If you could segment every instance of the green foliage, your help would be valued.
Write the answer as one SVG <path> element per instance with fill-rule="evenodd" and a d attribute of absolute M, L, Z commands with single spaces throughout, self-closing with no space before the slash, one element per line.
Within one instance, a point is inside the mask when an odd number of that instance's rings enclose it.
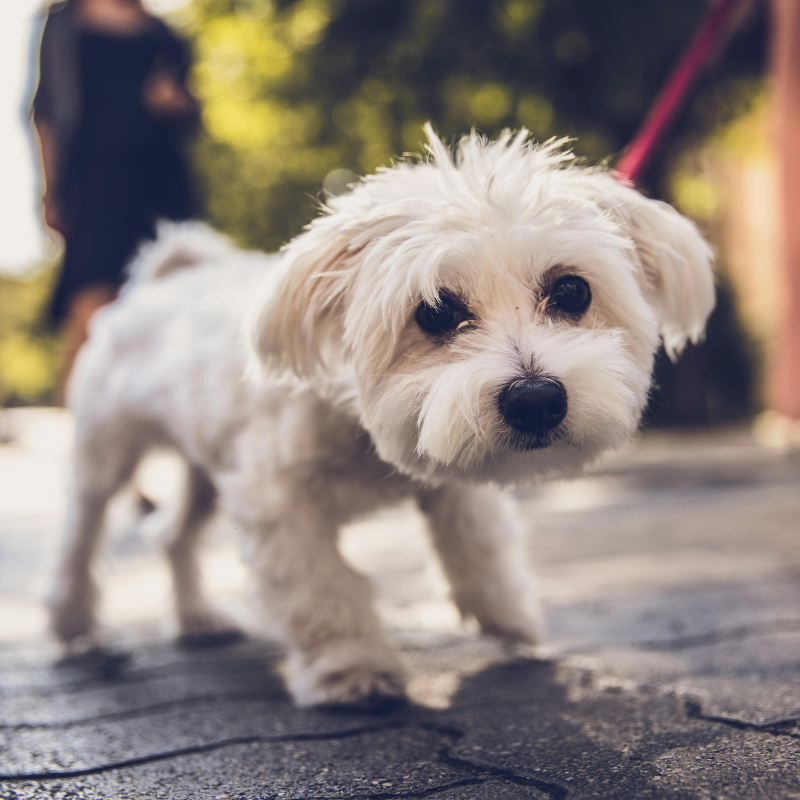
<path fill-rule="evenodd" d="M 197 89 L 205 105 L 206 133 L 196 150 L 212 220 L 247 244 L 272 250 L 292 236 L 311 218 L 326 175 L 339 168 L 363 175 L 391 162 L 395 155 L 422 150 L 422 124 L 429 119 L 444 138 L 458 137 L 474 127 L 490 135 L 505 127 L 527 127 L 539 140 L 555 136 L 575 137 L 575 151 L 595 162 L 614 155 L 629 141 L 669 70 L 692 35 L 707 6 L 694 0 L 644 3 L 636 0 L 397 0 L 194 0 L 189 28 L 197 43 Z M 717 110 L 724 114 L 729 76 L 759 72 L 764 48 L 751 43 L 718 68 L 703 99 L 688 116 L 689 129 L 713 127 Z"/>
<path fill-rule="evenodd" d="M 612 159 L 630 142 L 658 92 L 709 7 L 709 1 L 575 0 L 193 0 L 189 24 L 197 48 L 196 88 L 205 105 L 206 131 L 196 149 L 211 221 L 246 245 L 272 251 L 293 236 L 314 216 L 322 189 L 340 189 L 355 176 L 389 164 L 394 156 L 423 149 L 422 124 L 429 119 L 443 138 L 452 140 L 475 128 L 491 136 L 505 127 L 529 129 L 536 138 L 573 137 L 575 151 L 592 163 Z M 712 185 L 673 168 L 689 148 L 750 108 L 764 83 L 766 24 L 762 4 L 753 4 L 754 13 L 698 84 L 641 184 L 645 190 L 678 202 L 687 211 L 707 220 L 718 213 L 722 202 Z M 655 374 L 660 388 L 652 418 L 660 423 L 734 420 L 750 412 L 754 370 L 730 366 L 731 353 L 744 365 L 749 357 L 738 330 L 731 302 L 713 317 L 707 345 L 696 349 L 676 368 L 665 362 Z M 724 397 L 728 400 L 713 412 L 706 398 Z"/>
<path fill-rule="evenodd" d="M 696 0 L 645 2 L 636 0 L 256 0 L 194 0 L 182 22 L 195 43 L 197 61 L 193 81 L 204 106 L 205 131 L 196 144 L 195 161 L 211 221 L 245 245 L 270 250 L 282 245 L 313 217 L 323 187 L 339 191 L 352 177 L 389 164 L 395 155 L 422 150 L 422 124 L 429 119 L 444 138 L 454 139 L 474 127 L 492 136 L 504 127 L 527 127 L 536 138 L 575 137 L 575 150 L 592 162 L 612 157 L 630 140 L 668 72 L 692 34 L 707 5 Z M 0 279 L 0 402 L 43 402 L 53 399 L 57 359 L 55 339 L 38 328 L 54 272 L 51 268 L 30 280 Z M 726 52 L 681 119 L 663 158 L 648 178 L 650 188 L 671 187 L 699 213 L 712 212 L 717 201 L 710 188 L 684 176 L 664 182 L 669 153 L 685 147 L 686 137 L 713 130 L 722 118 L 734 117 L 763 69 L 763 45 L 757 25 Z"/>
<path fill-rule="evenodd" d="M 32 277 L 24 278 L 0 276 L 0 402 L 6 405 L 51 403 L 54 399 L 58 357 L 56 339 L 52 334 L 42 329 L 40 324 L 50 293 L 55 270 L 51 266 Z"/>

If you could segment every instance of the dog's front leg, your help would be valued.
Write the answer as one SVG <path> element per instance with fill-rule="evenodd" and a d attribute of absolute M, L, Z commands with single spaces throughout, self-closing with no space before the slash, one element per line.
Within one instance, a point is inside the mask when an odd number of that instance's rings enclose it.
<path fill-rule="evenodd" d="M 287 665 L 287 682 L 296 701 L 301 705 L 347 705 L 376 706 L 404 697 L 404 676 L 399 654 L 386 638 L 372 604 L 372 590 L 368 580 L 347 565 L 338 551 L 335 526 L 311 500 L 292 503 L 278 521 L 256 531 L 255 562 L 262 591 L 271 613 L 282 628 L 290 649 Z"/>
<path fill-rule="evenodd" d="M 422 492 L 419 497 L 419 505 L 428 518 L 434 543 L 451 586 L 453 599 L 464 618 L 475 617 L 484 632 L 504 639 L 535 643 L 540 640 L 544 628 L 541 610 L 533 591 L 533 579 L 523 547 L 522 529 L 511 499 L 490 488 L 454 482 Z"/>

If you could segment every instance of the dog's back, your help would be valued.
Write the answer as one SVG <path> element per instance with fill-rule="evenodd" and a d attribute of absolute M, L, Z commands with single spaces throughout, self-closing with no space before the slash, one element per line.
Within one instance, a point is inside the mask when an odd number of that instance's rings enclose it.
<path fill-rule="evenodd" d="M 144 249 L 131 268 L 131 277 L 117 302 L 100 312 L 92 323 L 90 337 L 79 358 L 70 388 L 70 401 L 79 428 L 110 415 L 135 417 L 140 431 L 144 422 L 153 440 L 165 440 L 183 446 L 225 434 L 217 428 L 230 425 L 230 412 L 217 421 L 207 413 L 214 403 L 198 402 L 200 395 L 214 395 L 225 409 L 240 407 L 244 413 L 257 389 L 243 378 L 246 361 L 241 322 L 255 290 L 270 268 L 273 257 L 239 252 L 223 238 L 200 225 L 167 227 L 156 242 Z M 202 418 L 194 412 L 202 404 Z"/>

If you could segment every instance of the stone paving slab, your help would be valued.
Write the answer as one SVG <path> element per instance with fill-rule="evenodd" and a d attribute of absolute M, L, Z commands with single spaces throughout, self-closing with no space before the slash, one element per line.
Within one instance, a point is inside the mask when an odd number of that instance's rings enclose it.
<path fill-rule="evenodd" d="M 45 636 L 42 606 L 57 535 L 70 420 L 43 409 L 10 414 L 14 444 L 0 446 L 0 487 L 16 487 L 0 501 L 0 798 L 131 798 L 285 800 L 428 797 L 443 800 L 514 800 L 524 798 L 800 798 L 800 456 L 758 449 L 741 429 L 704 436 L 652 435 L 578 482 L 547 485 L 520 496 L 531 525 L 530 556 L 537 566 L 550 629 L 547 648 L 506 650 L 460 626 L 416 512 L 407 506 L 352 527 L 344 536 L 345 555 L 376 582 L 380 612 L 409 663 L 411 705 L 382 715 L 294 709 L 279 678 L 280 649 L 258 623 L 224 520 L 212 531 L 204 569 L 216 601 L 251 631 L 250 640 L 223 650 L 188 651 L 174 646 L 163 620 L 168 594 L 152 533 L 114 521 L 104 579 L 109 591 L 101 643 L 127 656 L 58 664 L 58 649 Z"/>
<path fill-rule="evenodd" d="M 235 702 L 241 676 L 252 671 L 250 653 L 216 658 L 217 667 L 227 663 L 230 693 L 211 697 L 185 696 L 181 702 L 127 706 L 128 713 L 80 720 L 58 719 L 23 731 L 4 729 L 15 742 L 10 750 L 4 747 L 2 764 L 14 763 L 14 773 L 0 776 L 2 797 L 260 798 L 501 797 L 789 797 L 799 792 L 800 730 L 796 720 L 754 725 L 708 716 L 697 698 L 673 691 L 614 683 L 580 665 L 551 661 L 498 658 L 494 664 L 462 679 L 448 707 L 440 710 L 414 706 L 385 715 L 328 713 L 295 710 L 265 669 L 261 673 L 271 695 L 241 704 Z M 472 645 L 465 641 L 438 655 L 456 668 Z M 414 667 L 424 670 L 428 650 L 407 652 Z M 126 680 L 122 675 L 104 688 L 117 693 Z"/>

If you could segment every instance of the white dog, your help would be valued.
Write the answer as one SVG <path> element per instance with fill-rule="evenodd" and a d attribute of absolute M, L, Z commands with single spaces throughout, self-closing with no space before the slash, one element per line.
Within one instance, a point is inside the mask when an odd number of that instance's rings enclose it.
<path fill-rule="evenodd" d="M 210 609 L 197 582 L 196 547 L 200 526 L 217 504 L 248 534 L 250 558 L 265 600 L 288 640 L 288 685 L 299 704 L 369 703 L 403 696 L 402 663 L 373 610 L 369 582 L 348 566 L 337 550 L 337 530 L 349 520 L 411 495 L 419 500 L 462 616 L 476 618 L 486 633 L 535 643 L 541 620 L 525 563 L 517 550 L 519 525 L 499 486 L 577 473 L 601 453 L 626 442 L 636 429 L 648 396 L 654 355 L 661 339 L 671 356 L 701 335 L 714 301 L 710 250 L 694 226 L 665 204 L 647 199 L 601 170 L 582 168 L 556 143 L 532 145 L 525 131 L 489 142 L 470 134 L 451 153 L 429 129 L 429 158 L 380 171 L 329 202 L 322 215 L 277 256 L 243 253 L 200 225 L 171 227 L 139 257 L 121 300 L 99 315 L 75 373 L 71 398 L 77 421 L 74 481 L 66 549 L 52 615 L 53 630 L 67 644 L 92 633 L 97 593 L 91 571 L 107 500 L 129 477 L 146 447 L 165 443 L 178 449 L 191 467 L 188 488 L 168 545 L 181 630 L 188 635 L 214 634 L 231 626 Z M 262 370 L 245 380 L 248 338 Z"/>

